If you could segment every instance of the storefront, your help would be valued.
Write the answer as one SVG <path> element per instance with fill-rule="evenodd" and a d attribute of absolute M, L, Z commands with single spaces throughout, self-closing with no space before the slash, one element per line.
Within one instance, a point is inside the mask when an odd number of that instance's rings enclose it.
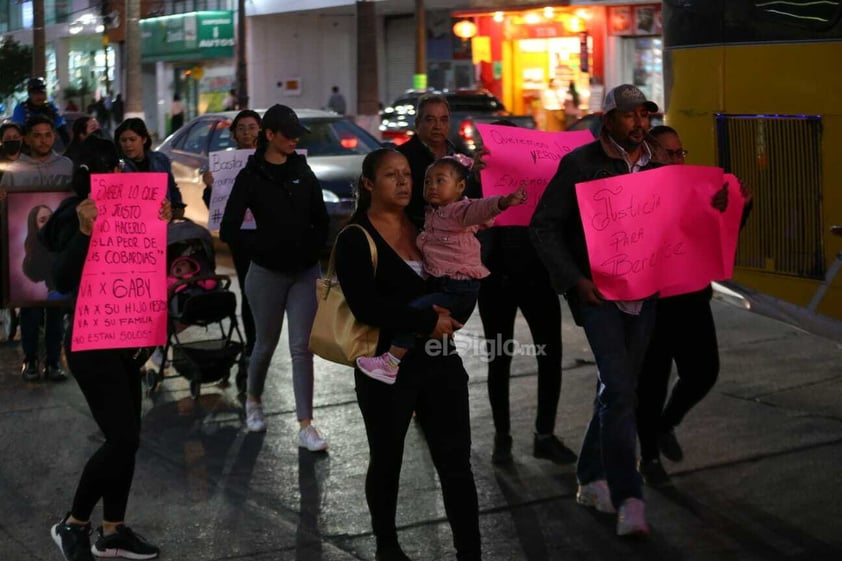
<path fill-rule="evenodd" d="M 635 83 L 661 106 L 663 98 L 660 4 L 636 4 L 607 6 L 593 5 L 562 6 L 489 12 L 454 11 L 454 30 L 469 46 L 478 77 L 476 85 L 491 91 L 515 114 L 533 113 L 541 129 L 555 130 L 563 127 L 565 102 L 571 114 L 599 111 L 606 87 L 622 83 Z M 578 100 L 578 108 L 571 105 L 572 98 Z"/>
<path fill-rule="evenodd" d="M 174 96 L 179 95 L 185 107 L 185 121 L 202 113 L 221 110 L 223 101 L 228 92 L 234 86 L 235 65 L 234 54 L 235 36 L 233 11 L 203 11 L 141 20 L 142 56 L 144 80 L 155 79 L 156 100 L 144 98 L 144 111 L 150 124 L 161 138 L 170 132 L 169 119 L 170 106 Z"/>

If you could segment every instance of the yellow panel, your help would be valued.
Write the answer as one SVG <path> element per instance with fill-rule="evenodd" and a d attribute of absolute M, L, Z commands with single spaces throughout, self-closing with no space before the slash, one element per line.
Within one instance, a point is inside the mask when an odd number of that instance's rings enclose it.
<path fill-rule="evenodd" d="M 842 72 L 836 71 L 842 58 L 842 42 L 768 45 L 737 45 L 667 50 L 665 60 L 665 74 L 669 76 L 667 86 L 667 123 L 679 131 L 685 147 L 690 151 L 687 163 L 716 165 L 715 117 L 717 113 L 753 115 L 757 114 L 822 115 L 821 153 L 822 189 L 821 215 L 823 236 L 822 245 L 826 268 L 831 266 L 842 247 L 842 238 L 828 234 L 830 225 L 842 223 L 842 125 Z M 809 302 L 821 282 L 754 270 L 738 270 L 736 279 L 765 293 L 804 306 Z M 842 273 L 839 274 L 819 307 L 820 313 L 842 318 Z M 799 152 L 794 145 L 793 156 Z"/>

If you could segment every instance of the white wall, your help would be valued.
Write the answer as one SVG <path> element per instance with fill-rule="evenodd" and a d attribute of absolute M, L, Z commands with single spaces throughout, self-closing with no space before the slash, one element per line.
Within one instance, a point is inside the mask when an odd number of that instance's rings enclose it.
<path fill-rule="evenodd" d="M 321 108 L 325 106 L 332 86 L 337 85 L 345 96 L 350 113 L 356 113 L 356 19 L 349 15 L 322 15 L 312 12 L 302 12 L 291 14 L 250 17 L 248 21 L 249 30 L 248 62 L 250 105 L 255 108 L 267 108 L 276 103 L 281 103 L 296 108 Z M 291 78 L 300 78 L 301 95 L 288 95 L 277 83 Z"/>

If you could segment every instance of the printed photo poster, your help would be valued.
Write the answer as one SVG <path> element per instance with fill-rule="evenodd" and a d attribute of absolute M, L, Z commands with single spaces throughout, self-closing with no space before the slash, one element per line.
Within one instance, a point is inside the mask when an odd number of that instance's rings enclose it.
<path fill-rule="evenodd" d="M 96 202 L 98 211 L 76 301 L 71 345 L 72 351 L 143 347 L 164 345 L 167 337 L 167 286 L 166 282 L 167 236 L 167 222 L 158 217 L 160 206 L 167 193 L 167 173 L 121 173 L 117 174 L 95 174 L 91 176 L 91 198 Z"/>
<path fill-rule="evenodd" d="M 481 172 L 483 196 L 508 195 L 517 189 L 523 181 L 527 192 L 527 200 L 525 204 L 508 209 L 496 217 L 494 224 L 498 226 L 527 226 L 548 183 L 555 173 L 562 158 L 574 149 L 595 140 L 589 131 L 549 132 L 523 128 L 497 125 L 477 124 L 477 128 L 482 138 L 484 148 L 489 149 L 489 155 L 484 158 L 487 165 Z"/>
<path fill-rule="evenodd" d="M 38 233 L 44 226 L 63 200 L 70 197 L 72 193 L 65 191 L 9 191 L 5 200 L 4 232 L 2 248 L 3 256 L 3 286 L 6 293 L 2 295 L 6 307 L 62 305 L 67 297 L 57 292 L 54 285 L 53 270 L 55 255 L 47 250 L 38 238 Z"/>
<path fill-rule="evenodd" d="M 700 291 L 713 281 L 731 278 L 743 201 L 738 182 L 728 184 L 729 196 L 728 209 L 723 214 L 711 206 L 711 197 L 727 183 L 722 169 L 704 166 L 679 165 L 663 167 L 645 172 L 623 175 L 577 184 L 576 189 L 587 244 L 592 277 L 599 290 L 608 300 L 637 300 L 659 293 L 662 297 Z"/>
<path fill-rule="evenodd" d="M 225 207 L 238 174 L 245 166 L 249 157 L 254 153 L 254 149 L 241 149 L 210 152 L 208 162 L 208 169 L 212 174 L 214 179 L 209 208 L 208 226 L 209 230 L 219 230 Z M 247 211 L 241 229 L 254 230 L 256 226 L 251 212 Z"/>

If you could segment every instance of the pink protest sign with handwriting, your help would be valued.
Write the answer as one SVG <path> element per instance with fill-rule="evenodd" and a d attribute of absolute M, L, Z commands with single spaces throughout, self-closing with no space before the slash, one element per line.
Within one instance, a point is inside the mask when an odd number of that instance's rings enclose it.
<path fill-rule="evenodd" d="M 517 189 L 521 182 L 525 182 L 527 200 L 525 204 L 510 208 L 496 217 L 494 224 L 500 226 L 527 226 L 548 183 L 555 173 L 562 158 L 572 150 L 594 140 L 589 131 L 549 132 L 523 128 L 496 125 L 478 124 L 477 128 L 483 140 L 483 145 L 491 153 L 484 158 L 487 165 L 481 172 L 483 195 L 486 197 L 509 194 Z"/>
<path fill-rule="evenodd" d="M 644 172 L 617 176 L 575 185 L 588 248 L 593 281 L 608 300 L 636 300 L 658 293 L 662 296 L 681 294 L 701 290 L 712 281 L 726 278 L 725 262 L 727 217 L 711 206 L 712 196 L 723 186 L 724 178 L 721 168 L 701 166 L 667 166 Z"/>
<path fill-rule="evenodd" d="M 91 176 L 91 198 L 96 202 L 98 211 L 83 271 L 75 308 L 71 346 L 73 351 L 165 345 L 167 334 L 167 305 L 166 262 L 167 223 L 157 217 L 167 190 L 167 173 L 122 173 L 117 174 L 95 174 Z"/>

